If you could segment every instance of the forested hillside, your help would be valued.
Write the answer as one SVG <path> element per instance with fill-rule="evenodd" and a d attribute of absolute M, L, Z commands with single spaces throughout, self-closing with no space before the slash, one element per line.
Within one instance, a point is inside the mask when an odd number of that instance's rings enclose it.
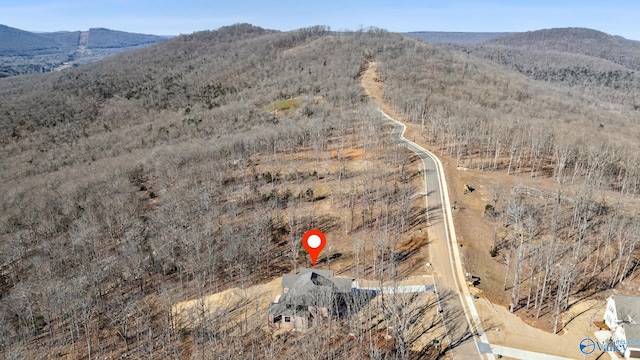
<path fill-rule="evenodd" d="M 581 54 L 608 60 L 634 70 L 640 70 L 640 43 L 620 37 L 614 36 L 595 30 L 583 28 L 555 28 L 515 34 L 509 36 L 491 40 L 485 44 L 492 44 L 533 49 Z"/>
<path fill-rule="evenodd" d="M 402 35 L 427 42 L 436 43 L 472 44 L 481 43 L 490 40 L 504 37 L 514 34 L 507 32 L 450 32 L 428 31 L 417 31 L 415 32 L 402 33 Z"/>
<path fill-rule="evenodd" d="M 0 25 L 0 77 L 25 74 L 49 72 L 62 69 L 62 65 L 74 66 L 90 63 L 125 50 L 129 50 L 155 43 L 166 39 L 166 37 L 117 31 L 101 28 L 93 28 L 88 31 L 64 31 L 48 33 L 35 33 Z"/>
<path fill-rule="evenodd" d="M 39 33 L 36 35 L 50 39 L 62 45 L 66 48 L 71 49 L 76 49 L 78 45 L 79 39 L 81 35 L 81 31 L 58 31 L 60 32 L 43 33 Z"/>
<path fill-rule="evenodd" d="M 640 164 L 636 143 L 640 136 L 639 111 L 634 94 L 639 90 L 637 81 L 627 83 L 624 91 L 602 90 L 605 84 L 570 86 L 549 81 L 537 82 L 463 52 L 450 52 L 431 47 L 418 48 L 398 48 L 384 61 L 381 73 L 388 102 L 420 128 L 423 139 L 440 153 L 453 158 L 457 167 L 482 171 L 498 171 L 517 177 L 549 179 L 537 187 L 513 186 L 508 193 L 498 182 L 488 195 L 484 216 L 493 229 L 493 245 L 481 257 L 477 248 L 478 263 L 496 261 L 501 263 L 504 278 L 493 278 L 504 293 L 496 297 L 513 311 L 526 312 L 526 316 L 552 315 L 551 326 L 546 330 L 559 331 L 558 315 L 577 301 L 627 281 L 626 289 L 637 289 L 637 269 L 640 264 L 638 237 L 640 226 L 637 216 Z M 478 266 L 475 271 L 484 272 L 483 266 Z"/>
<path fill-rule="evenodd" d="M 33 55 L 45 53 L 57 52 L 74 48 L 77 44 L 77 37 L 75 43 L 60 42 L 49 37 L 10 27 L 4 25 L 0 25 L 0 56 L 14 56 Z"/>
<path fill-rule="evenodd" d="M 640 78 L 638 74 L 640 67 L 640 43 L 589 29 L 577 28 L 560 28 L 521 33 L 490 40 L 480 44 L 464 45 L 454 45 L 450 47 L 494 62 L 521 73 L 533 79 L 546 81 L 573 88 L 577 91 L 616 103 L 621 102 L 634 106 L 639 106 L 637 90 L 640 85 Z"/>
<path fill-rule="evenodd" d="M 386 239 L 395 241 L 422 219 L 419 210 L 412 207 L 408 154 L 393 147 L 360 87 L 358 77 L 366 58 L 383 49 L 382 38 L 397 43 L 402 38 L 377 31 L 335 36 L 320 27 L 280 33 L 243 24 L 179 37 L 146 49 L 122 54 L 99 63 L 59 73 L 2 79 L 0 83 L 2 130 L 0 265 L 0 348 L 6 356 L 32 358 L 40 356 L 186 358 L 202 353 L 206 358 L 233 357 L 251 349 L 264 354 L 270 347 L 297 357 L 302 349 L 284 345 L 264 331 L 265 322 L 252 320 L 249 326 L 228 329 L 215 324 L 228 322 L 230 315 L 213 309 L 201 315 L 199 328 L 174 327 L 172 304 L 233 287 L 248 286 L 272 279 L 308 262 L 300 250 L 300 234 L 312 227 L 322 227 L 337 243 L 354 239 L 379 238 L 381 263 L 373 266 L 379 276 L 387 277 L 388 260 Z M 366 344 L 373 330 L 365 326 L 352 345 L 334 348 L 348 358 L 367 348 L 373 356 L 383 350 Z M 330 339 L 324 333 L 313 337 L 319 346 Z M 356 271 L 372 276 L 371 264 Z"/>
<path fill-rule="evenodd" d="M 359 77 L 369 61 L 376 61 L 386 101 L 422 130 L 417 139 L 465 168 L 545 181 L 546 189 L 531 193 L 497 187 L 484 220 L 496 226 L 494 247 L 478 249 L 491 261 L 504 265 L 505 287 L 497 300 L 515 311 L 530 310 L 538 316 L 554 316 L 567 309 L 573 300 L 613 288 L 635 275 L 639 262 L 637 240 L 640 227 L 630 201 L 640 190 L 638 107 L 621 91 L 605 97 L 598 86 L 568 87 L 533 79 L 476 56 L 374 29 L 337 35 L 322 26 L 281 33 L 244 24 L 186 35 L 63 72 L 0 79 L 0 288 L 0 350 L 6 358 L 192 358 L 302 358 L 438 358 L 433 346 L 416 347 L 423 335 L 435 341 L 440 317 L 414 332 L 423 309 L 384 297 L 379 313 L 368 313 L 307 334 L 277 337 L 266 331 L 262 318 L 248 320 L 247 315 L 200 306 L 194 327 L 178 326 L 172 310 L 173 304 L 235 287 L 245 296 L 247 287 L 274 279 L 309 261 L 300 248 L 300 234 L 312 227 L 320 227 L 345 248 L 323 261 L 345 264 L 345 275 L 393 280 L 402 274 L 401 263 L 416 252 L 397 250 L 406 239 L 411 243 L 425 222 L 423 205 L 417 159 L 391 141 L 388 129 L 361 87 Z M 485 284 L 503 282 L 478 271 Z M 424 268 L 425 258 L 413 258 L 412 266 Z"/>
<path fill-rule="evenodd" d="M 101 28 L 93 28 L 89 30 L 89 36 L 87 46 L 88 49 L 111 48 L 118 48 L 135 46 L 155 43 L 166 39 L 165 37 L 153 35 L 139 34 L 117 31 Z"/>

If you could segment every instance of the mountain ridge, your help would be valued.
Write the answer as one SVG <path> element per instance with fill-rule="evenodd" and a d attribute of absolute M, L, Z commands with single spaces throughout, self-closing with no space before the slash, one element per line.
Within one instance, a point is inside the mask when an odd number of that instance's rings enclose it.
<path fill-rule="evenodd" d="M 500 45 L 531 49 L 555 51 L 586 55 L 611 61 L 634 70 L 640 70 L 640 43 L 617 36 L 611 35 L 597 30 L 585 28 L 552 28 L 520 33 L 487 41 L 483 45 Z"/>
<path fill-rule="evenodd" d="M 61 46 L 61 44 L 43 34 L 38 34 L 0 24 L 0 51 L 0 55 L 31 55 L 35 52 L 52 50 L 57 49 Z"/>
<path fill-rule="evenodd" d="M 549 82 L 572 88 L 585 93 L 597 92 L 599 97 L 606 99 L 625 99 L 624 103 L 634 106 L 638 105 L 635 95 L 640 84 L 640 43 L 596 30 L 583 28 L 554 28 L 514 34 L 474 44 L 451 43 L 438 45 L 489 61 L 518 72 L 532 79 Z"/>
<path fill-rule="evenodd" d="M 4 25 L 0 25 L 0 66 L 0 77 L 30 73 L 47 72 L 64 67 L 75 66 L 96 61 L 120 51 L 148 45 L 167 39 L 165 36 L 131 33 L 103 28 L 91 28 L 86 31 L 61 31 L 46 33 L 36 33 L 14 28 Z"/>
<path fill-rule="evenodd" d="M 400 34 L 426 42 L 437 43 L 448 43 L 471 44 L 479 43 L 511 35 L 516 33 L 510 32 L 456 32 L 434 31 L 414 31 L 410 32 L 405 32 Z"/>
<path fill-rule="evenodd" d="M 62 48 L 71 48 L 77 45 L 82 30 L 70 31 L 62 31 L 37 33 L 15 28 L 0 24 L 0 56 L 5 55 L 34 55 L 33 52 L 51 50 L 58 50 Z M 101 41 L 112 41 L 106 45 L 99 44 L 92 46 L 97 48 L 104 47 L 124 47 L 141 45 L 148 43 L 152 43 L 166 39 L 168 37 L 162 36 L 138 33 L 133 33 L 98 27 L 87 29 L 91 36 L 99 36 Z M 116 42 L 121 40 L 121 44 Z"/>
<path fill-rule="evenodd" d="M 614 200 L 604 200 L 605 191 L 633 198 L 640 192 L 637 141 L 638 109 L 525 76 L 467 53 L 377 30 L 336 34 L 321 26 L 282 33 L 245 24 L 185 35 L 63 72 L 0 79 L 0 179 L 0 292 L 0 344 L 8 344 L 5 351 L 31 358 L 43 355 L 88 358 L 93 354 L 109 357 L 197 357 L 220 358 L 228 354 L 248 354 L 259 345 L 270 350 L 276 340 L 263 330 L 266 308 L 256 308 L 242 326 L 233 326 L 218 312 L 194 312 L 198 324 L 210 324 L 209 330 L 173 321 L 172 304 L 223 290 L 264 282 L 292 270 L 299 263 L 299 237 L 307 228 L 327 228 L 344 247 L 334 247 L 330 267 L 339 267 L 348 275 L 357 256 L 373 258 L 378 249 L 354 248 L 351 240 L 406 238 L 412 248 L 425 214 L 419 190 L 410 184 L 424 173 L 417 157 L 398 150 L 378 112 L 362 89 L 360 78 L 369 61 L 375 60 L 384 95 L 415 132 L 417 139 L 445 157 L 454 176 L 472 176 L 477 189 L 473 196 L 478 204 L 457 214 L 478 220 L 479 227 L 466 226 L 478 235 L 464 237 L 469 271 L 482 277 L 483 296 L 507 307 L 509 294 L 503 287 L 504 255 L 542 281 L 545 266 L 566 269 L 575 283 L 562 294 L 588 297 L 581 289 L 610 282 L 611 257 L 623 273 L 627 246 L 597 246 L 601 228 L 624 229 L 626 218 L 610 224 L 601 222 L 602 215 L 623 213 Z M 330 358 L 360 359 L 367 340 L 385 336 L 379 320 L 402 323 L 374 307 L 371 313 L 386 317 L 352 318 L 354 327 L 309 333 L 313 344 L 344 342 Z M 477 185 L 478 173 L 514 178 L 513 184 L 529 181 L 562 184 L 557 192 L 515 192 L 524 185 L 491 188 Z M 514 251 L 520 227 L 505 212 L 516 205 L 538 227 L 527 252 Z M 489 245 L 493 223 L 505 237 L 493 256 Z M 298 346 L 277 347 L 281 358 L 303 358 Z M 502 225 L 483 210 L 491 198 L 501 214 Z M 560 303 L 552 295 L 540 296 L 537 309 L 550 308 Z M 584 267 L 592 277 L 584 276 L 568 253 L 585 254 Z M 399 253 L 380 240 L 382 255 L 379 259 L 396 259 Z M 409 344 L 433 347 L 415 338 L 412 343 L 394 342 L 409 354 Z M 405 258 L 413 264 L 422 263 L 419 247 Z M 556 288 L 565 275 L 549 276 L 547 288 Z M 517 314 L 527 315 L 523 297 L 516 296 Z M 373 332 L 335 338 L 355 328 Z M 567 249 L 542 256 L 535 249 Z M 580 190 L 576 202 L 562 200 Z M 462 178 L 450 183 L 462 191 Z M 415 321 L 418 335 L 426 328 Z M 516 281 L 525 290 L 528 280 Z"/>

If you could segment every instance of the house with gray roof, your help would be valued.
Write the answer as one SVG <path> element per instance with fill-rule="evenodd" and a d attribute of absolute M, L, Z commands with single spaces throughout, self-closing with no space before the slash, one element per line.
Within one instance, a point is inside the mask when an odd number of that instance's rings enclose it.
<path fill-rule="evenodd" d="M 298 274 L 284 274 L 282 280 L 283 293 L 277 296 L 274 301 L 269 307 L 268 314 L 270 326 L 275 329 L 288 328 L 299 330 L 307 329 L 315 322 L 339 315 L 344 309 L 352 292 L 353 278 L 337 278 L 333 276 L 333 271 L 301 268 Z"/>
<path fill-rule="evenodd" d="M 607 306 L 604 317 L 604 322 L 610 329 L 616 344 L 622 345 L 616 349 L 626 357 L 624 358 L 633 359 L 640 358 L 640 297 L 617 295 L 612 295 L 607 300 Z"/>

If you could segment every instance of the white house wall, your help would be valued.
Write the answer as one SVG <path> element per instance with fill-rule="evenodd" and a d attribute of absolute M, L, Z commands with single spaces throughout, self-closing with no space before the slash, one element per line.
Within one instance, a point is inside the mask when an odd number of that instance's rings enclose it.
<path fill-rule="evenodd" d="M 611 330 L 611 331 L 615 331 L 618 326 L 617 321 L 618 321 L 617 316 L 616 308 L 615 306 L 615 302 L 611 297 L 607 299 L 607 307 L 605 313 L 604 319 L 605 323 Z"/>

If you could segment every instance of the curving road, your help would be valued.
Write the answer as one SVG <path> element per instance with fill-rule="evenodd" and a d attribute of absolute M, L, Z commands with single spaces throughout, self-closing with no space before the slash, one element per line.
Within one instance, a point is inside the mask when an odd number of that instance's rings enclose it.
<path fill-rule="evenodd" d="M 446 180 L 442 164 L 436 156 L 422 147 L 408 140 L 403 136 L 407 126 L 378 109 L 387 120 L 393 123 L 392 137 L 397 139 L 398 144 L 406 147 L 417 154 L 423 160 L 425 191 L 425 206 L 427 218 L 427 228 L 430 251 L 430 260 L 433 267 L 433 286 L 437 289 L 443 324 L 448 333 L 447 340 L 449 348 L 446 354 L 455 359 L 472 359 L 485 358 L 491 360 L 496 358 L 495 354 L 523 360 L 570 360 L 564 357 L 538 352 L 528 351 L 521 349 L 490 344 L 484 331 L 464 277 L 452 215 Z M 367 95 L 372 97 L 379 104 L 383 103 L 381 82 L 376 78 L 376 62 L 369 62 L 362 78 L 363 86 Z"/>
<path fill-rule="evenodd" d="M 424 166 L 425 198 L 425 205 L 427 220 L 427 229 L 430 251 L 430 259 L 434 276 L 434 283 L 437 287 L 443 323 L 447 332 L 448 352 L 453 359 L 474 359 L 483 358 L 483 354 L 489 359 L 494 359 L 491 348 L 481 326 L 479 317 L 467 288 L 462 268 L 454 229 L 446 183 L 441 162 L 437 157 L 427 150 L 404 137 L 406 126 L 378 109 L 384 117 L 393 123 L 392 137 L 397 138 L 398 143 L 403 145 L 418 155 L 422 160 Z M 478 334 L 479 342 L 474 334 Z"/>

